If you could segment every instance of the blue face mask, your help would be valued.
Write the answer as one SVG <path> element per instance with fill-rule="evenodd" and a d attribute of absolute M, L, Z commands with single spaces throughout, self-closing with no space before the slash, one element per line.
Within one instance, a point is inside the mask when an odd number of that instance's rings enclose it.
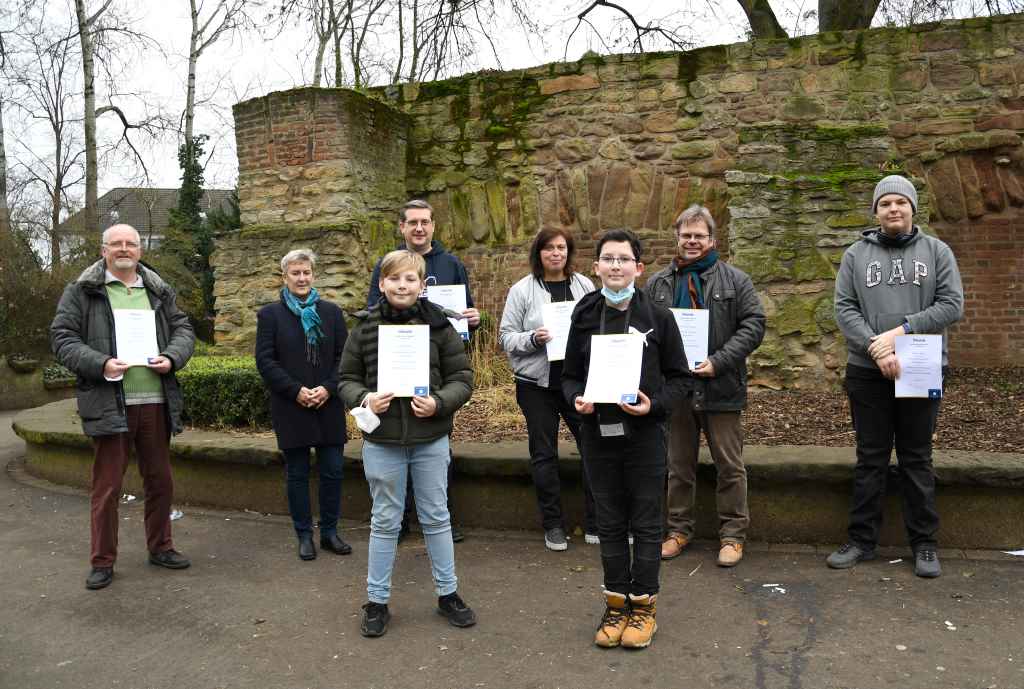
<path fill-rule="evenodd" d="M 606 287 L 602 288 L 601 293 L 607 300 L 613 304 L 620 304 L 631 299 L 635 292 L 634 282 L 631 282 L 628 286 L 617 292 L 610 290 Z"/>

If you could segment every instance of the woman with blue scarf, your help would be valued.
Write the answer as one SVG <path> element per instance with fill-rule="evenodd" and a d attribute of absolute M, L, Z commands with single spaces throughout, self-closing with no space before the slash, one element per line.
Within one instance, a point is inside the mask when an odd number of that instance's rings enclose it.
<path fill-rule="evenodd" d="M 313 523 L 309 484 L 311 448 L 315 448 L 320 482 L 319 501 L 320 548 L 342 555 L 351 554 L 351 546 L 338 536 L 337 528 L 340 512 L 343 449 L 346 438 L 345 409 L 337 393 L 338 384 L 337 371 L 347 337 L 347 330 L 341 308 L 321 299 L 313 285 L 316 256 L 309 250 L 294 250 L 285 255 L 280 262 L 284 282 L 279 301 L 261 308 L 258 317 L 255 357 L 258 369 L 270 391 L 271 417 L 279 447 L 285 459 L 288 506 L 298 538 L 298 555 L 301 560 L 315 560 L 317 553 L 313 539 Z"/>

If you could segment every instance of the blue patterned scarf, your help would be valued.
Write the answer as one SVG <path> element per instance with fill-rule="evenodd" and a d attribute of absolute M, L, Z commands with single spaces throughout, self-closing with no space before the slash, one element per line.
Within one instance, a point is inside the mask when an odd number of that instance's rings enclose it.
<path fill-rule="evenodd" d="M 315 364 L 318 357 L 318 349 L 325 336 L 322 329 L 321 320 L 316 308 L 316 304 L 319 300 L 319 295 L 316 289 L 312 288 L 305 301 L 301 301 L 285 287 L 281 291 L 281 297 L 283 302 L 290 311 L 299 318 L 307 341 L 307 359 Z"/>
<path fill-rule="evenodd" d="M 711 249 L 702 256 L 687 262 L 678 256 L 674 258 L 674 265 L 678 275 L 674 303 L 674 308 L 706 308 L 702 284 L 699 277 L 701 273 L 713 266 L 718 259 L 718 253 L 716 249 Z"/>

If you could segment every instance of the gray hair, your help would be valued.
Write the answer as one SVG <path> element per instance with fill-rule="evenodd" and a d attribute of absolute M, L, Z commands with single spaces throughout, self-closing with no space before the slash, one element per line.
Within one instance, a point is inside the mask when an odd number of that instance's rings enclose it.
<path fill-rule="evenodd" d="M 283 256 L 280 262 L 281 272 L 286 274 L 288 265 L 292 263 L 310 263 L 311 268 L 315 268 L 316 262 L 316 256 L 310 249 L 294 249 Z"/>
<path fill-rule="evenodd" d="M 427 209 L 429 212 L 432 220 L 434 211 L 431 205 L 426 201 L 418 199 L 414 199 L 407 202 L 400 208 L 399 215 L 400 222 L 405 222 L 406 218 L 406 211 L 410 209 Z"/>
<path fill-rule="evenodd" d="M 110 226 L 103 231 L 101 237 L 101 242 L 106 245 L 109 235 L 112 231 L 124 229 L 131 229 L 135 234 L 137 243 L 141 243 L 141 236 L 137 229 L 125 223 L 121 223 Z"/>
<path fill-rule="evenodd" d="M 709 210 L 705 207 L 695 203 L 683 211 L 676 220 L 673 226 L 677 233 L 682 227 L 690 225 L 700 221 L 704 222 L 710 234 L 713 236 L 716 228 L 715 222 Z"/>

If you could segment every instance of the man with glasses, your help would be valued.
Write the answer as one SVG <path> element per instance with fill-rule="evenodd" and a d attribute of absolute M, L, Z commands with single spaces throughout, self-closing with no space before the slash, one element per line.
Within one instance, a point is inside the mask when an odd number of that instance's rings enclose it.
<path fill-rule="evenodd" d="M 121 224 L 107 228 L 102 237 L 102 257 L 65 288 L 51 327 L 51 344 L 58 361 L 77 375 L 77 400 L 84 433 L 93 439 L 94 447 L 91 493 L 91 571 L 86 580 L 86 589 L 101 589 L 111 584 L 117 552 L 118 508 L 124 474 L 133 446 L 144 485 L 145 501 L 144 523 L 150 564 L 172 569 L 187 569 L 191 562 L 173 548 L 170 517 L 173 489 L 169 451 L 169 436 L 182 430 L 183 397 L 173 372 L 184 367 L 194 351 L 195 336 L 186 316 L 175 305 L 175 293 L 155 271 L 141 264 L 140 236 L 132 226 Z M 120 310 L 152 311 L 158 354 L 143 365 L 119 359 L 114 315 Z"/>
<path fill-rule="evenodd" d="M 667 536 L 662 545 L 661 558 L 667 560 L 679 556 L 694 536 L 694 514 L 700 434 L 703 429 L 717 472 L 716 506 L 719 518 L 720 549 L 717 564 L 729 568 L 741 561 L 749 519 L 746 472 L 742 458 L 743 439 L 740 412 L 746 407 L 747 383 L 746 360 L 764 339 L 765 315 L 750 278 L 742 271 L 719 260 L 714 234 L 715 221 L 705 206 L 691 205 L 676 219 L 677 254 L 670 265 L 653 276 L 645 288 L 655 304 L 676 308 L 709 310 L 708 359 L 696 365 L 690 375 L 691 393 L 674 408 L 670 422 L 667 500 Z"/>
<path fill-rule="evenodd" d="M 479 327 L 480 315 L 473 302 L 467 270 L 459 258 L 448 252 L 441 242 L 432 239 L 435 229 L 432 206 L 426 201 L 414 199 L 403 205 L 399 212 L 399 230 L 404 240 L 396 249 L 407 249 L 422 255 L 426 263 L 425 285 L 465 285 L 467 309 L 462 312 L 471 330 Z M 374 306 L 381 300 L 382 295 L 379 288 L 381 259 L 378 259 L 371 276 L 367 300 L 367 308 Z M 448 477 L 448 496 L 453 542 L 464 541 L 464 533 L 456 526 L 451 503 L 451 485 L 454 473 L 450 462 Z M 413 509 L 413 496 L 410 482 L 400 536 L 401 540 L 408 532 L 410 519 Z M 426 297 L 425 290 L 421 297 Z"/>

